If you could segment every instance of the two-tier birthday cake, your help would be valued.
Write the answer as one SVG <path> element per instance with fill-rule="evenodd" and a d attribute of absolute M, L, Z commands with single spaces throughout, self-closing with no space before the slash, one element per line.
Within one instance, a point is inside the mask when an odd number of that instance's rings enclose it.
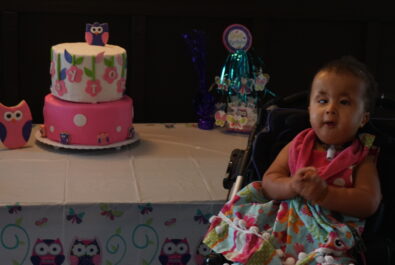
<path fill-rule="evenodd" d="M 45 137 L 50 140 L 65 145 L 104 146 L 126 141 L 134 136 L 133 123 L 133 102 L 131 98 L 124 94 L 126 81 L 126 61 L 127 55 L 125 49 L 119 46 L 107 44 L 108 38 L 108 23 L 87 24 L 85 35 L 86 43 L 64 43 L 52 46 L 50 68 L 51 82 L 50 93 L 45 98 L 43 113 L 44 117 L 44 124 L 41 130 L 41 137 Z"/>

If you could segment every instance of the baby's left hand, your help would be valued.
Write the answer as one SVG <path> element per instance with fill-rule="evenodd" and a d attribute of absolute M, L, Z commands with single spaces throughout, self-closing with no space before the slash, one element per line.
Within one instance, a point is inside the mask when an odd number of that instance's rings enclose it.
<path fill-rule="evenodd" d="M 313 167 L 304 167 L 299 169 L 295 172 L 295 173 L 291 178 L 291 182 L 290 184 L 292 189 L 299 195 L 306 184 L 306 180 L 312 175 L 316 175 L 317 173 L 315 168 Z"/>

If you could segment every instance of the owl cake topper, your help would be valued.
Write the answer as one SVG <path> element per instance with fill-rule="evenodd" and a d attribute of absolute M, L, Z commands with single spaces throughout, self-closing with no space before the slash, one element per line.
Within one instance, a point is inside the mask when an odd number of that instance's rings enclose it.
<path fill-rule="evenodd" d="M 222 40 L 223 38 L 223 43 L 227 50 L 233 53 L 238 50 L 242 50 L 247 51 L 249 50 L 252 44 L 252 36 L 249 30 L 244 26 L 240 24 L 232 24 L 225 29 L 223 33 Z"/>
<path fill-rule="evenodd" d="M 86 42 L 90 45 L 103 46 L 107 44 L 109 37 L 109 28 L 108 23 L 104 23 L 94 22 L 93 24 L 89 24 L 89 23 L 86 24 L 85 37 Z"/>
<path fill-rule="evenodd" d="M 10 107 L 5 106 L 0 103 L 0 139 L 4 146 L 10 149 L 20 148 L 25 145 L 28 141 L 30 137 L 32 126 L 32 117 L 30 109 L 28 105 L 24 99 L 18 105 Z"/>

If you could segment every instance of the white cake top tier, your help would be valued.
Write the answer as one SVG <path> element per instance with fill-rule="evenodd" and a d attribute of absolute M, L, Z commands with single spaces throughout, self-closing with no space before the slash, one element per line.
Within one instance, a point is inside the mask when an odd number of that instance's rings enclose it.
<path fill-rule="evenodd" d="M 64 43 L 53 46 L 51 50 L 51 61 L 50 65 L 51 85 L 51 93 L 58 98 L 69 101 L 78 102 L 86 102 L 91 103 L 112 101 L 122 98 L 125 90 L 127 66 L 126 65 L 126 49 L 115 45 L 96 46 L 80 42 L 82 43 Z"/>

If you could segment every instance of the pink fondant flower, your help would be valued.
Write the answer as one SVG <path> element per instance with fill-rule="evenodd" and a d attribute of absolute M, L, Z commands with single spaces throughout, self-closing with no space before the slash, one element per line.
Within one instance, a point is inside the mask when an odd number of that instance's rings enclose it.
<path fill-rule="evenodd" d="M 71 66 L 66 72 L 68 79 L 70 82 L 75 83 L 73 82 L 77 83 L 81 82 L 83 73 L 83 71 L 76 66 Z"/>
<path fill-rule="evenodd" d="M 101 92 L 102 88 L 99 80 L 88 80 L 87 83 L 85 90 L 86 92 L 87 93 L 94 97 L 95 96 Z"/>
<path fill-rule="evenodd" d="M 108 67 L 105 69 L 105 73 L 103 75 L 103 79 L 107 81 L 107 82 L 111 84 L 118 76 L 117 69 L 114 67 Z"/>
<path fill-rule="evenodd" d="M 54 61 L 51 61 L 50 66 L 50 74 L 52 78 L 55 74 L 55 65 Z"/>
<path fill-rule="evenodd" d="M 120 78 L 117 83 L 117 92 L 122 93 L 125 91 L 126 85 L 126 79 L 124 78 Z"/>
<path fill-rule="evenodd" d="M 66 93 L 67 93 L 67 89 L 63 80 L 56 80 L 55 83 L 55 89 L 57 92 L 59 96 L 61 96 Z"/>

